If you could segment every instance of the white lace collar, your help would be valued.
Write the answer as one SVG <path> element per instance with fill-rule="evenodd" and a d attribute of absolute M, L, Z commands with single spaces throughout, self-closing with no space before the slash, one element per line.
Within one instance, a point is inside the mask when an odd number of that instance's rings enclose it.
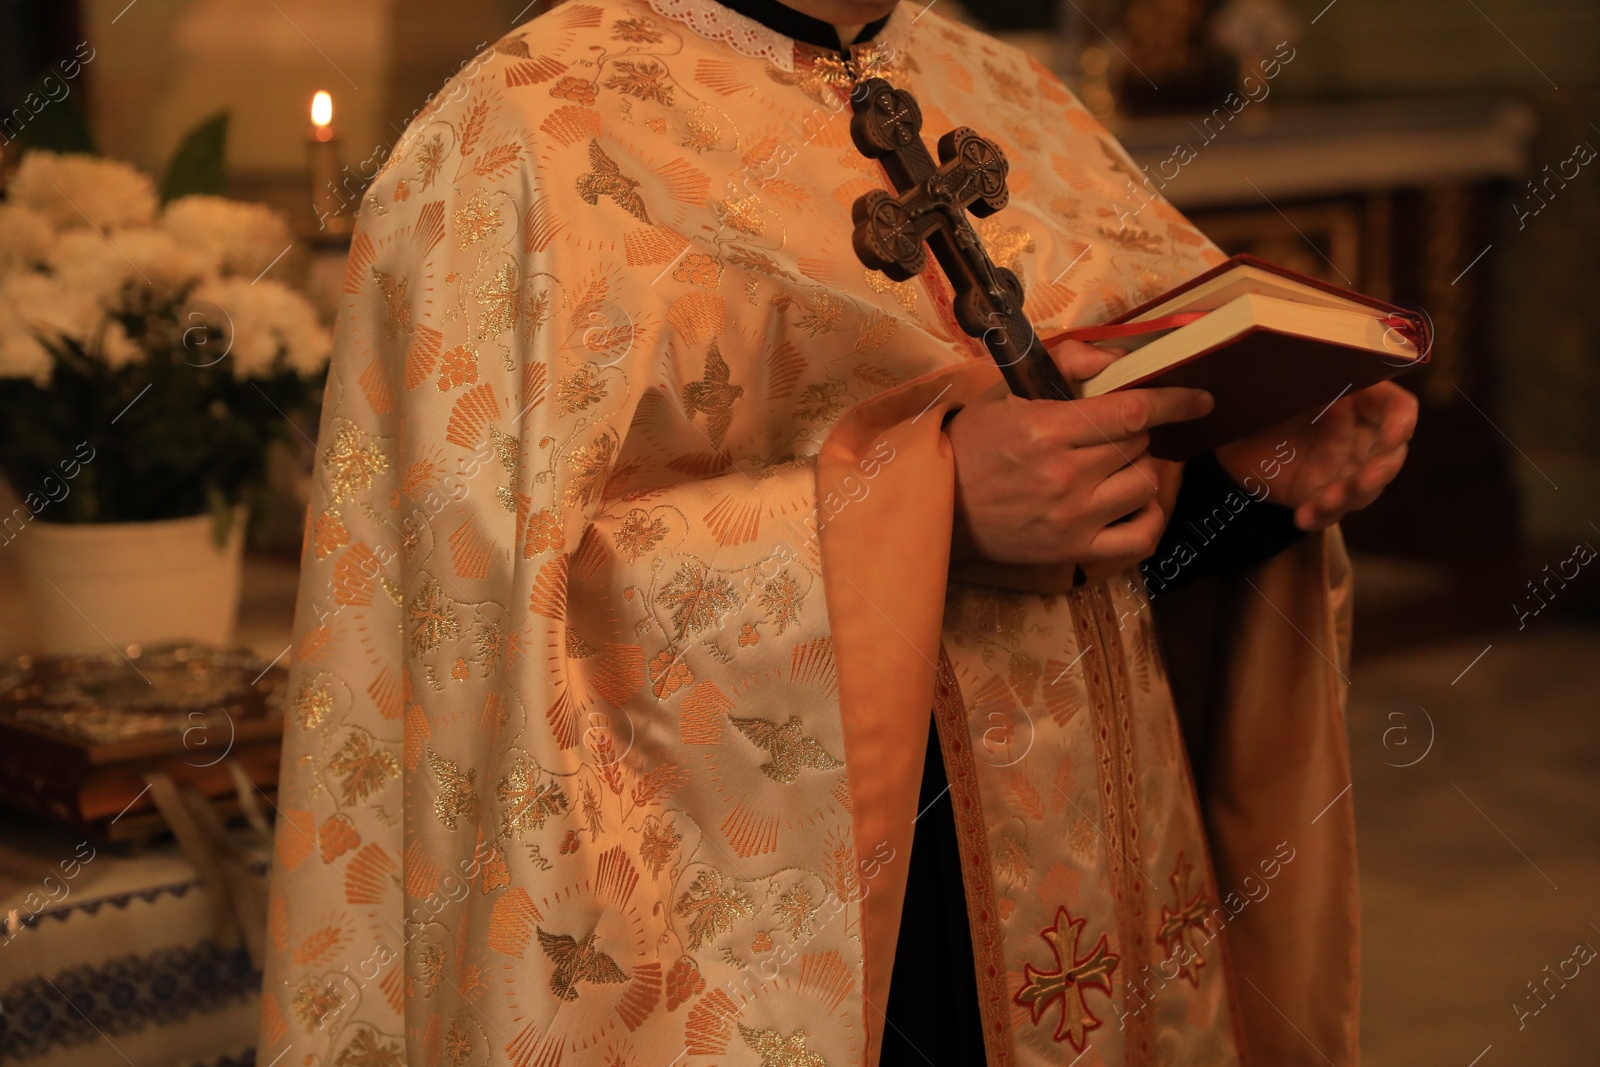
<path fill-rule="evenodd" d="M 658 14 L 687 26 L 697 34 L 709 40 L 721 42 L 743 55 L 768 62 L 785 72 L 793 72 L 796 41 L 714 0 L 647 0 Z M 888 21 L 872 41 L 896 54 L 904 51 L 909 41 L 914 16 L 908 13 L 903 3 L 892 11 Z"/>

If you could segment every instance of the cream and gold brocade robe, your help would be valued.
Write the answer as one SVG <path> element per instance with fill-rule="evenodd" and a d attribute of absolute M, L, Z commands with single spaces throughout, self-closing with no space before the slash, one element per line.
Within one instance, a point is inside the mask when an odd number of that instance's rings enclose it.
<path fill-rule="evenodd" d="M 308 521 L 271 893 L 260 1063 L 670 1067 L 840 1067 L 876 1064 L 931 707 L 952 785 L 991 1065 L 1354 1063 L 1354 886 L 1349 800 L 1320 811 L 1347 783 L 1339 678 L 1348 579 L 1336 534 L 1313 537 L 1255 572 L 1259 600 L 1243 610 L 1208 798 L 1209 846 L 1137 572 L 1073 589 L 1058 574 L 1002 568 L 946 583 L 953 479 L 941 413 L 999 382 L 991 362 L 955 327 L 939 272 L 899 285 L 861 267 L 850 246 L 850 204 L 885 180 L 851 145 L 844 94 L 851 76 L 882 74 L 917 95 L 929 137 L 966 123 L 998 141 L 1011 160 L 1011 206 L 979 225 L 994 258 L 1019 272 L 1041 329 L 1100 321 L 1200 270 L 1218 255 L 1169 205 L 1144 190 L 1119 146 L 1051 76 L 1021 54 L 934 13 L 903 6 L 852 68 L 704 0 L 570 0 L 480 55 L 409 128 L 364 200 L 349 262 Z"/>

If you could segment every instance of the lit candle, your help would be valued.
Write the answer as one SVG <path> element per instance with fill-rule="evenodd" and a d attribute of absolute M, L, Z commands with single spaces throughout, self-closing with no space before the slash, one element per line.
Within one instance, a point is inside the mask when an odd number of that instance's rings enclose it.
<path fill-rule="evenodd" d="M 312 195 L 312 206 L 317 218 L 319 230 L 326 234 L 338 236 L 350 233 L 354 213 L 339 182 L 341 163 L 338 138 L 333 125 L 333 101 L 328 91 L 318 90 L 312 98 L 310 109 L 312 127 L 307 147 Z"/>

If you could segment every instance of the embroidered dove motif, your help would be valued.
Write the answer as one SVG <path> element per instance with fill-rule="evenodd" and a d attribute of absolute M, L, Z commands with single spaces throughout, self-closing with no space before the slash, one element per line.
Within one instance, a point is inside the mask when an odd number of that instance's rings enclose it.
<path fill-rule="evenodd" d="M 548 933 L 541 928 L 536 929 L 541 946 L 556 965 L 550 984 L 553 992 L 563 1000 L 572 1001 L 578 998 L 577 983 L 613 984 L 627 981 L 628 977 L 610 956 L 594 948 L 596 933 L 590 933 L 580 942 L 571 936 Z"/>
<path fill-rule="evenodd" d="M 732 405 L 744 392 L 744 387 L 730 384 L 730 368 L 721 355 L 714 340 L 708 350 L 704 374 L 701 380 L 684 384 L 682 398 L 691 422 L 698 411 L 708 416 L 708 435 L 714 448 L 720 448 L 724 437 L 732 423 Z"/>
<path fill-rule="evenodd" d="M 791 716 L 781 725 L 764 719 L 730 717 L 730 722 L 754 744 L 769 751 L 772 760 L 759 768 L 775 782 L 786 784 L 796 781 L 803 766 L 825 771 L 844 767 L 843 762 L 829 755 L 815 739 L 805 736 L 798 716 Z"/>
<path fill-rule="evenodd" d="M 641 182 L 622 174 L 618 166 L 599 145 L 597 140 L 592 139 L 589 148 L 592 170 L 579 175 L 576 180 L 577 192 L 584 201 L 597 206 L 600 196 L 610 196 L 619 207 L 648 225 L 650 220 L 643 200 L 636 191 Z"/>

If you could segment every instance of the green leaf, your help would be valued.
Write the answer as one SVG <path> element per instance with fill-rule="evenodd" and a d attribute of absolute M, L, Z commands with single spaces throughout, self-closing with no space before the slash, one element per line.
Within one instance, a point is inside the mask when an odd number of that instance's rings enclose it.
<path fill-rule="evenodd" d="M 228 112 L 220 112 L 195 126 L 185 137 L 174 154 L 161 187 L 161 196 L 163 203 L 188 195 L 199 194 L 223 195 L 225 188 L 224 168 L 229 117 Z"/>
<path fill-rule="evenodd" d="M 209 485 L 206 491 L 208 511 L 212 520 L 212 539 L 215 546 L 220 550 L 226 547 L 235 517 L 233 505 L 219 488 Z"/>

